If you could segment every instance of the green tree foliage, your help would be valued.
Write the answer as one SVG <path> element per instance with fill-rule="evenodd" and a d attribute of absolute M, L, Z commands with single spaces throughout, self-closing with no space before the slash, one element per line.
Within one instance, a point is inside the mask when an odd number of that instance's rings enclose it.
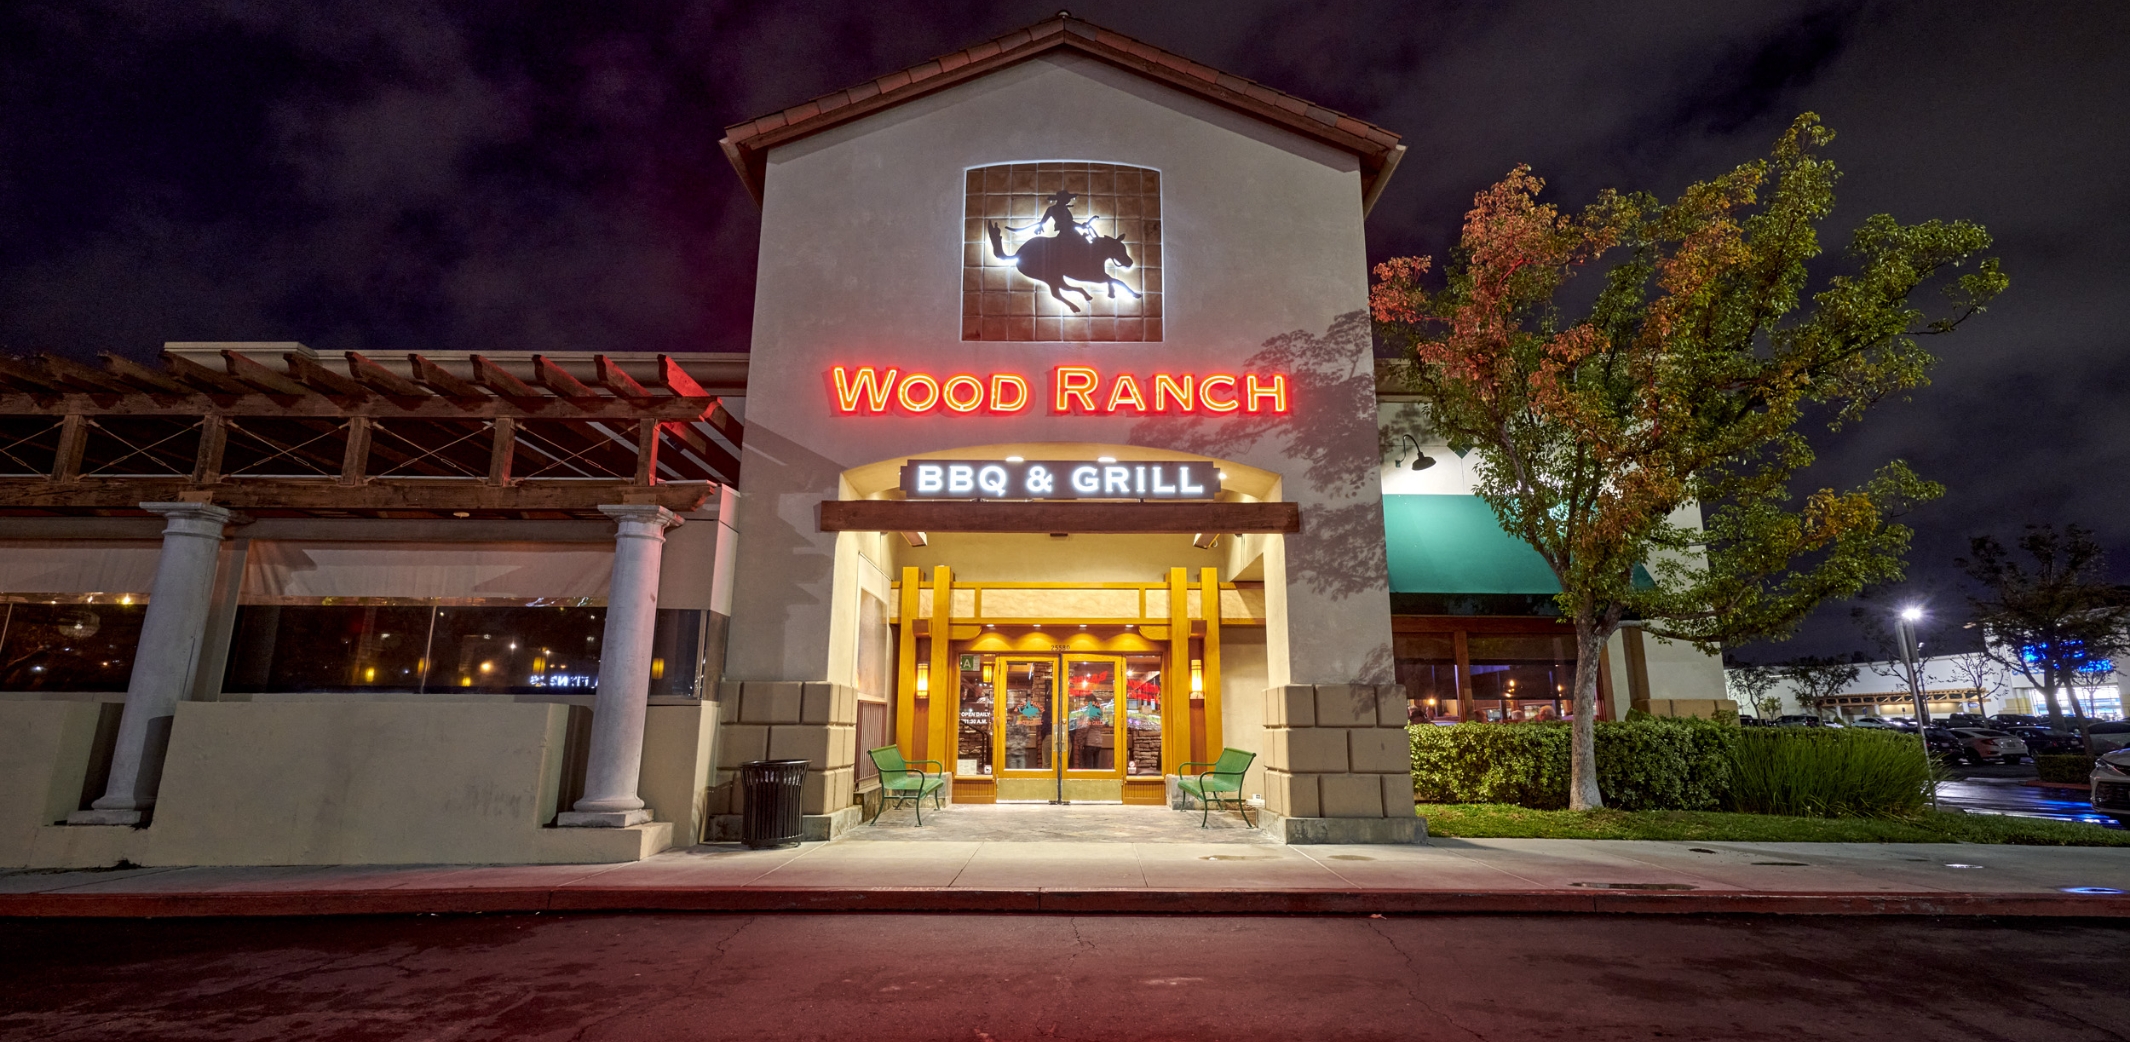
<path fill-rule="evenodd" d="M 2030 570 L 1993 536 L 1973 537 L 1969 555 L 1956 561 L 1982 590 L 1969 598 L 1973 621 L 1983 629 L 1985 654 L 2024 677 L 2045 695 L 2052 728 L 2064 726 L 2059 692 L 2104 669 L 2101 664 L 2130 649 L 2130 593 L 2106 581 L 2105 553 L 2089 530 L 2070 524 L 2060 533 L 2050 525 L 2029 525 L 2017 545 L 2033 563 Z M 2082 735 L 2088 724 L 2075 696 L 2071 705 Z"/>
<path fill-rule="evenodd" d="M 1439 436 L 1479 454 L 1477 494 L 1548 562 L 1562 589 L 1557 602 L 1577 634 L 1573 808 L 1602 806 L 1592 733 L 1599 648 L 1626 616 L 1639 616 L 1651 634 L 1712 648 L 1721 642 L 1784 636 L 1819 602 L 1899 577 L 1911 532 L 1889 518 L 1942 491 L 1895 460 L 1856 490 L 1820 489 L 1793 503 L 1791 484 L 1815 458 L 1799 425 L 1816 409 L 1836 428 L 1859 419 L 1871 405 L 1924 384 L 1933 359 L 1917 338 L 1948 333 L 1981 310 L 2006 284 L 1982 227 L 1953 220 L 1904 225 L 1883 214 L 1867 218 L 1849 239 L 1850 270 L 1830 277 L 1804 302 L 1821 249 L 1817 227 L 1832 211 L 1837 170 L 1820 152 L 1833 136 L 1807 113 L 1780 137 L 1771 156 L 1689 187 L 1673 202 L 1607 190 L 1577 216 L 1536 201 L 1544 183 L 1523 166 L 1477 196 L 1439 288 L 1427 285 L 1429 258 L 1397 258 L 1379 265 L 1370 303 L 1380 336 L 1411 352 L 1411 382 Z M 1580 319 L 1565 314 L 1556 296 L 1573 275 L 1603 264 L 1603 288 Z M 1945 305 L 1930 314 L 1910 298 L 1928 284 L 1944 284 Z M 1645 562 L 1656 584 L 1638 590 L 1632 571 Z"/>

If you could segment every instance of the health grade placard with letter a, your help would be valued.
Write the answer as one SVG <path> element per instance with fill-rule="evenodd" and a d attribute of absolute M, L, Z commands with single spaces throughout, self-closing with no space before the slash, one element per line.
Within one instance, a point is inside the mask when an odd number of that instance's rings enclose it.
<path fill-rule="evenodd" d="M 1219 491 L 1218 471 L 1212 462 L 1186 460 L 1114 462 L 1065 460 L 1000 461 L 996 460 L 915 460 L 901 467 L 901 488 L 909 499 L 1069 500 L 1074 499 L 1154 500 L 1213 500 Z"/>

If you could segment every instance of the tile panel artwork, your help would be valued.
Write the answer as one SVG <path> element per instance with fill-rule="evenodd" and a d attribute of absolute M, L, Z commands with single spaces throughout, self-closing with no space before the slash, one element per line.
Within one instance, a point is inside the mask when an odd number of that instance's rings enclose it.
<path fill-rule="evenodd" d="M 1090 162 L 1044 162 L 993 165 L 966 171 L 962 340 L 1028 342 L 1145 342 L 1162 340 L 1161 173 L 1147 168 Z M 1102 271 L 1139 295 L 1092 280 L 1068 277 L 1067 284 L 1083 286 L 1092 300 L 1068 289 L 1062 291 L 1078 313 L 1054 297 L 1045 283 L 1022 273 L 1016 260 L 998 258 L 989 239 L 989 224 L 998 223 L 1005 253 L 1015 254 L 1039 235 L 1035 226 L 1061 189 L 1075 195 L 1067 204 L 1075 221 L 1093 220 L 1092 234 L 1117 239 L 1133 264 L 1106 263 Z M 1059 234 L 1054 225 L 1040 228 L 1043 238 Z"/>

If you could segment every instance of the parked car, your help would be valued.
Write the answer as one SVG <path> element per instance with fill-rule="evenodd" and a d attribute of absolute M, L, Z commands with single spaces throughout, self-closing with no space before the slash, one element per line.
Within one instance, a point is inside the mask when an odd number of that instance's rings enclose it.
<path fill-rule="evenodd" d="M 1991 725 L 2002 727 L 2025 726 L 2029 727 L 2040 726 L 2047 726 L 2048 722 L 2047 718 L 2028 714 L 1998 713 L 1989 718 Z"/>
<path fill-rule="evenodd" d="M 1824 726 L 1823 721 L 1817 716 L 1801 714 L 1787 714 L 1777 718 L 1774 726 L 1783 727 L 1819 727 Z"/>
<path fill-rule="evenodd" d="M 2027 746 L 2031 755 L 2076 754 L 2084 752 L 2083 742 L 2077 734 L 2055 730 L 2045 726 L 2009 726 L 2001 729 L 2019 737 Z"/>
<path fill-rule="evenodd" d="M 2096 754 L 2123 749 L 2130 746 L 2130 722 L 2120 721 L 2106 721 L 2092 724 L 2087 730 L 2091 738 L 2093 750 Z"/>
<path fill-rule="evenodd" d="M 1967 713 L 1951 713 L 1944 718 L 1944 725 L 1955 728 L 1988 728 L 1993 726 L 1991 722 L 1979 714 Z"/>
<path fill-rule="evenodd" d="M 1977 765 L 1993 761 L 2008 765 L 2018 764 L 2030 751 L 2021 739 L 2007 732 L 1990 729 L 1968 728 L 1949 728 L 1964 748 L 1966 758 Z"/>
<path fill-rule="evenodd" d="M 1894 726 L 1882 718 L 1867 716 L 1857 718 L 1849 722 L 1849 726 L 1862 729 L 1893 730 Z"/>
<path fill-rule="evenodd" d="M 2130 827 L 2130 749 L 2118 749 L 2099 756 L 2089 777 L 2091 785 L 2090 801 L 2094 810 L 2107 815 Z"/>
<path fill-rule="evenodd" d="M 1948 762 L 1956 761 L 1962 758 L 1966 751 L 1959 739 L 1948 729 L 1939 727 L 1931 727 L 1924 730 L 1924 739 L 1927 751 L 1931 757 Z M 1911 726 L 1908 731 L 1913 732 L 1915 727 Z"/>

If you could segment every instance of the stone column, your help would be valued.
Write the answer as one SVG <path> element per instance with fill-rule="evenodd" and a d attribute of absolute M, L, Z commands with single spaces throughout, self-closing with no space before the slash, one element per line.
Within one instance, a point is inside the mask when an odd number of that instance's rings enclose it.
<path fill-rule="evenodd" d="M 146 502 L 140 508 L 165 516 L 166 527 L 116 741 L 106 793 L 91 804 L 93 809 L 69 814 L 70 825 L 138 825 L 154 803 L 177 701 L 185 697 L 194 677 L 210 609 L 224 526 L 232 516 L 229 510 L 206 503 Z"/>
<path fill-rule="evenodd" d="M 618 529 L 593 720 L 584 796 L 568 811 L 558 815 L 557 825 L 567 827 L 624 827 L 648 822 L 651 817 L 637 791 L 642 757 L 660 570 L 666 529 L 680 524 L 682 519 L 662 506 L 630 504 L 600 506 L 600 510 L 615 520 Z"/>

